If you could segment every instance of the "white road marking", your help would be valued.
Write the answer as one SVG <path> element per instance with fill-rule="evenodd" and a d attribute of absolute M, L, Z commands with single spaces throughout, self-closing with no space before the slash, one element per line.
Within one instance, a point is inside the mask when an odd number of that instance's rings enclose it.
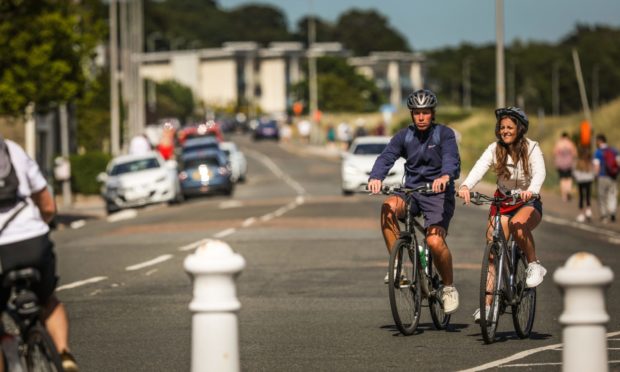
<path fill-rule="evenodd" d="M 518 364 L 504 365 L 499 367 L 499 368 L 503 368 L 522 367 L 541 366 L 549 366 L 562 365 L 562 363 L 560 362 L 550 362 L 546 363 L 540 363 L 522 364 Z"/>
<path fill-rule="evenodd" d="M 502 365 L 508 363 L 512 361 L 521 359 L 533 354 L 543 351 L 557 349 L 561 348 L 563 344 L 560 343 L 542 347 L 532 349 L 523 351 L 502 359 L 490 362 L 483 365 L 460 371 L 461 372 L 471 372 L 480 371 L 493 368 L 497 368 Z M 620 332 L 613 332 L 606 335 L 608 337 L 614 337 L 620 335 Z"/>
<path fill-rule="evenodd" d="M 197 241 L 186 245 L 178 248 L 179 251 L 183 251 L 194 250 L 204 242 L 208 239 L 202 239 Z"/>
<path fill-rule="evenodd" d="M 620 234 L 614 231 L 585 224 L 565 219 L 547 215 L 544 215 L 543 218 L 544 221 L 564 226 L 568 226 L 597 234 L 604 237 L 610 242 L 616 244 L 620 243 Z"/>
<path fill-rule="evenodd" d="M 234 228 L 228 228 L 228 229 L 221 231 L 215 234 L 214 235 L 215 238 L 222 238 L 226 236 L 230 235 L 236 232 L 236 229 Z"/>
<path fill-rule="evenodd" d="M 108 277 L 102 276 L 97 276 L 99 277 L 95 277 L 83 280 L 78 281 L 60 286 L 56 288 L 57 293 L 59 291 L 76 288 L 85 285 L 102 281 L 108 279 Z"/>
<path fill-rule="evenodd" d="M 226 209 L 235 208 L 243 206 L 243 204 L 241 201 L 235 200 L 229 200 L 220 203 L 219 206 L 220 209 Z"/>
<path fill-rule="evenodd" d="M 123 220 L 134 219 L 137 215 L 137 211 L 134 209 L 126 209 L 113 214 L 107 217 L 107 221 L 110 222 L 115 222 Z"/>
<path fill-rule="evenodd" d="M 298 194 L 302 195 L 306 194 L 306 190 L 296 181 L 294 180 L 280 169 L 273 161 L 263 154 L 256 152 L 257 151 L 248 150 L 248 154 L 261 162 L 274 173 L 277 177 L 281 179 L 294 189 Z"/>
<path fill-rule="evenodd" d="M 145 274 L 145 276 L 149 276 L 158 271 L 158 269 L 152 269 L 148 271 Z"/>
<path fill-rule="evenodd" d="M 256 220 L 256 218 L 254 217 L 249 217 L 251 218 L 247 218 L 242 224 L 242 227 L 247 227 L 252 225 Z"/>
<path fill-rule="evenodd" d="M 267 221 L 271 220 L 274 216 L 274 214 L 273 213 L 270 213 L 266 214 L 260 217 L 260 220 L 264 222 Z"/>
<path fill-rule="evenodd" d="M 133 271 L 137 270 L 154 265 L 161 263 L 170 259 L 173 257 L 171 254 L 165 254 L 148 261 L 134 265 L 126 267 L 127 272 L 128 271 Z"/>
<path fill-rule="evenodd" d="M 84 219 L 80 219 L 80 220 L 73 221 L 70 225 L 71 228 L 74 229 L 78 229 L 84 226 L 85 226 L 86 222 Z"/>

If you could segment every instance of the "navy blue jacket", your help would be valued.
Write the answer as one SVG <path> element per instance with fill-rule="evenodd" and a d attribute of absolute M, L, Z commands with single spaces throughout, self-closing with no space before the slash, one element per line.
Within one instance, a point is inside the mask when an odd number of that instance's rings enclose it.
<path fill-rule="evenodd" d="M 396 133 L 376 160 L 368 179 L 384 179 L 396 160 L 401 156 L 406 159 L 405 168 L 405 187 L 415 187 L 424 183 L 430 182 L 444 175 L 450 175 L 450 184 L 460 177 L 460 159 L 454 131 L 442 124 L 434 123 L 427 131 L 420 131 L 412 124 Z M 434 136 L 439 138 L 439 143 L 434 143 L 433 131 L 439 131 L 439 136 Z M 408 130 L 414 134 L 409 136 L 410 141 L 406 140 Z"/>

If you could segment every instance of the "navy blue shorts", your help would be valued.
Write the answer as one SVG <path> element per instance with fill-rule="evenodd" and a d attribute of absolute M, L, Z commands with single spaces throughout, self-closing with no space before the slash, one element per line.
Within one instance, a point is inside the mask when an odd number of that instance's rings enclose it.
<path fill-rule="evenodd" d="M 455 210 L 455 191 L 449 188 L 448 191 L 441 193 L 429 195 L 424 195 L 417 193 L 412 194 L 409 197 L 414 199 L 411 205 L 411 214 L 415 216 L 422 213 L 424 217 L 424 227 L 427 228 L 430 226 L 440 226 L 445 229 L 446 233 L 448 232 L 449 225 Z M 404 200 L 407 196 L 400 194 L 398 196 Z"/>

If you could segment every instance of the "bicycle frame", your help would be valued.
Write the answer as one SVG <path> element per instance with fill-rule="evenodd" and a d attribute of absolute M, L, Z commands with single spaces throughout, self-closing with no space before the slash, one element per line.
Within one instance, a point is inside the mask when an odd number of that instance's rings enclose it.
<path fill-rule="evenodd" d="M 495 215 L 493 217 L 494 225 L 493 236 L 493 242 L 498 244 L 499 250 L 497 259 L 495 265 L 496 274 L 498 277 L 498 283 L 503 283 L 505 300 L 511 305 L 515 303 L 514 282 L 514 277 L 517 260 L 517 248 L 510 232 L 507 240 L 500 220 L 502 215 L 499 208 L 499 202 L 497 202 Z M 497 288 L 494 290 L 501 290 L 501 288 Z"/>

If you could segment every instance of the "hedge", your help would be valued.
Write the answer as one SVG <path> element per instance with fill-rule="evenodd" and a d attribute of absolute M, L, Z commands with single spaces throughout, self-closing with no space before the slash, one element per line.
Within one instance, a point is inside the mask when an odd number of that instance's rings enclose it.
<path fill-rule="evenodd" d="M 96 178 L 99 173 L 104 172 L 108 163 L 111 159 L 111 155 L 101 152 L 89 152 L 82 155 L 71 155 L 69 159 L 71 166 L 71 185 L 73 192 L 83 194 L 99 194 L 101 185 L 97 182 Z"/>

